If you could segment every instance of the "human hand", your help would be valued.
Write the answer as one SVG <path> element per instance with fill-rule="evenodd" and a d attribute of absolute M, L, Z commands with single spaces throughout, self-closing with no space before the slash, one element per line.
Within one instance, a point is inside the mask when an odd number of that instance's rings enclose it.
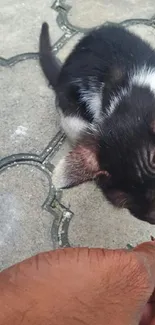
<path fill-rule="evenodd" d="M 0 324 L 3 325 L 33 325 L 77 325 L 81 324 L 88 325 L 155 325 L 155 306 L 153 294 L 155 286 L 155 242 L 150 242 L 139 245 L 131 251 L 123 250 L 113 250 L 78 248 L 71 248 L 53 251 L 40 254 L 14 266 L 0 273 Z"/>

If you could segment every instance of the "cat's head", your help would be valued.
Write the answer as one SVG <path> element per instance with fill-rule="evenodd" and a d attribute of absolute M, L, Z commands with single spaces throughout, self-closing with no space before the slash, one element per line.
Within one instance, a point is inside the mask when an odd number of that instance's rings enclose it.
<path fill-rule="evenodd" d="M 151 92 L 147 88 L 141 89 L 134 87 L 129 95 L 124 96 L 113 113 L 108 118 L 101 118 L 97 124 L 95 130 L 85 132 L 79 142 L 67 156 L 60 161 L 54 172 L 53 179 L 55 186 L 62 188 L 71 187 L 77 185 L 86 181 L 94 179 L 107 198 L 114 206 L 126 208 L 136 217 L 150 223 L 155 224 L 155 99 Z"/>

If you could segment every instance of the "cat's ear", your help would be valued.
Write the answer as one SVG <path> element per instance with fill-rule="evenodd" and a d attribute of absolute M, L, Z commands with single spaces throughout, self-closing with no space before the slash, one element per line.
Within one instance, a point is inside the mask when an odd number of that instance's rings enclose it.
<path fill-rule="evenodd" d="M 77 145 L 67 156 L 60 160 L 60 161 L 54 170 L 52 180 L 53 185 L 57 188 L 67 188 L 75 186 L 87 181 L 94 179 L 101 174 L 106 176 L 104 177 L 109 177 L 109 172 L 100 170 L 97 158 L 96 150 L 94 150 L 93 146 L 91 147 L 92 146 Z"/>

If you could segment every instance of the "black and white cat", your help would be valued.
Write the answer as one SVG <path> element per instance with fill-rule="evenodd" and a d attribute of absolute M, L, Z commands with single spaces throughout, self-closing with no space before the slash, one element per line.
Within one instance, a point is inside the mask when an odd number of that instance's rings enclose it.
<path fill-rule="evenodd" d="M 155 224 L 155 51 L 145 42 L 122 27 L 116 25 L 102 26 L 90 32 L 80 40 L 62 66 L 52 52 L 49 38 L 48 25 L 44 22 L 40 37 L 40 63 L 45 74 L 56 94 L 62 126 L 66 134 L 74 145 L 73 149 L 67 156 L 63 158 L 54 170 L 53 179 L 55 185 L 62 188 L 74 186 L 86 181 L 94 179 L 109 201 L 117 207 L 125 207 L 137 218 Z"/>

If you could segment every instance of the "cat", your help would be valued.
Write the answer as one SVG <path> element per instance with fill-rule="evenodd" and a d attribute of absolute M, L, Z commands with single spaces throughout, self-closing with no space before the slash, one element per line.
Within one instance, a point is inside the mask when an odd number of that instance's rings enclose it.
<path fill-rule="evenodd" d="M 53 52 L 51 48 L 48 24 L 43 22 L 40 37 L 40 63 L 46 77 L 55 92 L 62 127 L 73 145 L 72 151 L 58 163 L 54 171 L 53 178 L 54 185 L 59 188 L 68 188 L 93 179 L 113 206 L 127 208 L 133 216 L 151 224 L 155 224 L 155 51 L 150 45 L 139 37 L 117 24 L 104 25 L 92 30 L 83 37 L 74 48 L 62 65 Z"/>

